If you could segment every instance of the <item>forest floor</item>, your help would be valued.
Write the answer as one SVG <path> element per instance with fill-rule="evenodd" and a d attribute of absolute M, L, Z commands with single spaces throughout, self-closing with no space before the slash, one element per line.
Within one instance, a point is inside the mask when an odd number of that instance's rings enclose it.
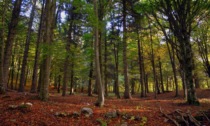
<path fill-rule="evenodd" d="M 210 89 L 202 90 L 196 90 L 199 101 L 201 106 L 191 106 L 186 104 L 182 96 L 174 98 L 174 92 L 168 92 L 163 94 L 159 94 L 155 100 L 154 98 L 154 94 L 150 94 L 145 98 L 140 98 L 139 95 L 134 95 L 132 99 L 118 99 L 114 97 L 109 97 L 105 99 L 105 103 L 104 107 L 100 108 L 93 106 L 97 99 L 97 96 L 88 97 L 86 94 L 82 94 L 68 95 L 63 98 L 60 94 L 54 93 L 50 93 L 50 97 L 48 102 L 43 102 L 38 99 L 37 94 L 25 93 L 19 93 L 15 91 L 11 91 L 4 95 L 0 95 L 0 126 L 101 126 L 143 126 L 143 125 L 150 126 L 174 126 L 173 122 L 168 119 L 161 113 L 160 108 L 164 113 L 169 114 L 177 110 L 184 112 L 188 112 L 190 111 L 192 115 L 196 115 L 201 111 L 205 111 L 210 110 Z M 93 109 L 93 115 L 89 116 L 80 114 L 81 109 L 85 107 Z M 121 113 L 121 116 L 112 117 L 108 116 L 108 114 L 116 112 Z M 25 103 L 29 103 L 27 107 Z"/>

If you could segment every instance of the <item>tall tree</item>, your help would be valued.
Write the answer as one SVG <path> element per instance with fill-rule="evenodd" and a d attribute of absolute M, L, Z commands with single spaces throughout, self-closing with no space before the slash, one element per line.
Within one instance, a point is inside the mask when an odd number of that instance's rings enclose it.
<path fill-rule="evenodd" d="M 17 27 L 19 21 L 19 17 L 21 9 L 22 0 L 16 0 L 14 4 L 14 8 L 13 8 L 11 21 L 9 25 L 9 30 L 6 43 L 4 53 L 4 58 L 3 62 L 4 60 L 3 67 L 3 74 L 4 74 L 2 79 L 0 83 L 1 83 L 0 86 L 3 86 L 1 87 L 0 87 L 1 89 L 1 93 L 4 93 L 6 91 L 7 87 L 8 80 L 9 76 L 9 69 L 10 61 L 12 53 L 12 49 L 16 33 Z"/>
<path fill-rule="evenodd" d="M 190 37 L 194 27 L 194 22 L 197 21 L 195 22 L 202 20 L 203 16 L 204 16 L 208 13 L 209 9 L 209 1 L 207 0 L 181 0 L 177 1 L 175 0 L 171 1 L 165 0 L 155 0 L 152 4 L 151 0 L 152 6 L 150 6 L 153 10 L 157 10 L 160 14 L 165 16 L 167 21 L 169 25 L 169 27 L 173 34 L 177 39 L 176 43 L 171 41 L 171 44 L 177 49 L 179 62 L 182 67 L 184 74 L 184 78 L 186 83 L 187 91 L 187 103 L 196 105 L 199 104 L 199 103 L 196 96 L 195 89 L 193 82 L 193 73 L 194 69 L 193 52 L 192 45 Z M 156 17 L 156 18 L 160 16 L 155 11 L 152 16 Z M 159 23 L 158 23 L 162 28 L 165 24 Z M 153 7 L 151 7 L 155 5 L 155 9 Z"/>
<path fill-rule="evenodd" d="M 98 106 L 102 107 L 104 104 L 104 89 L 102 84 L 101 73 L 100 65 L 99 52 L 99 26 L 98 22 L 99 24 L 98 17 L 98 2 L 99 1 L 95 0 L 93 1 L 94 5 L 95 19 L 96 17 L 95 22 L 94 28 L 95 34 L 95 41 L 94 45 L 95 53 L 95 66 L 96 76 L 96 80 L 98 87 L 98 100 L 96 102 L 96 106 Z"/>
<path fill-rule="evenodd" d="M 126 20 L 126 16 L 127 14 L 126 9 L 127 11 L 126 6 L 126 0 L 122 0 L 123 4 L 123 8 L 122 12 L 123 16 L 122 23 L 123 21 L 123 63 L 124 67 L 123 65 L 124 75 L 124 86 L 125 84 L 124 98 L 129 99 L 131 98 L 129 83 L 128 72 L 127 56 L 127 35 Z"/>
<path fill-rule="evenodd" d="M 26 79 L 26 73 L 25 75 L 26 71 L 27 61 L 29 49 L 30 42 L 31 36 L 32 27 L 35 13 L 36 4 L 37 0 L 33 0 L 32 3 L 32 8 L 30 16 L 30 20 L 29 21 L 27 35 L 26 39 L 24 52 L 22 64 L 21 71 L 21 73 L 19 87 L 19 92 L 24 92 L 24 83 Z"/>
<path fill-rule="evenodd" d="M 64 63 L 64 74 L 63 85 L 63 89 L 62 96 L 65 96 L 66 94 L 66 90 L 67 84 L 69 81 L 69 76 L 70 78 L 69 74 L 70 70 L 69 71 L 70 66 L 69 68 L 70 62 L 70 47 L 73 40 L 72 37 L 74 21 L 75 15 L 74 13 L 75 7 L 72 7 L 69 11 L 69 18 L 70 22 L 68 31 L 68 39 L 66 45 L 66 55 Z"/>
<path fill-rule="evenodd" d="M 45 1 L 43 0 L 42 4 L 41 15 L 39 24 L 39 28 L 36 42 L 36 48 L 34 60 L 34 64 L 33 71 L 32 80 L 31 91 L 29 92 L 34 93 L 37 91 L 38 72 L 39 61 L 40 55 L 40 44 L 43 40 L 44 30 L 45 25 L 44 22 L 45 24 L 44 19 L 44 15 Z"/>
<path fill-rule="evenodd" d="M 1 24 L 2 24 L 1 27 L 2 27 L 0 31 L 0 93 L 5 93 L 5 89 L 3 83 L 2 84 L 4 75 L 3 71 L 4 55 L 4 50 L 5 40 L 4 42 L 5 38 L 4 40 L 5 36 L 5 24 L 6 14 L 9 2 L 7 0 L 3 0 L 2 3 L 2 8 L 1 15 L 2 13 Z"/>
<path fill-rule="evenodd" d="M 39 95 L 41 100 L 46 101 L 48 100 L 49 94 L 49 83 L 50 75 L 51 57 L 51 51 L 50 47 L 52 43 L 53 39 L 53 30 L 55 25 L 54 24 L 55 18 L 56 0 L 46 0 L 45 7 L 45 36 L 43 42 L 44 45 L 46 50 L 43 50 L 43 59 L 41 67 L 42 71 L 41 82 L 41 89 Z"/>

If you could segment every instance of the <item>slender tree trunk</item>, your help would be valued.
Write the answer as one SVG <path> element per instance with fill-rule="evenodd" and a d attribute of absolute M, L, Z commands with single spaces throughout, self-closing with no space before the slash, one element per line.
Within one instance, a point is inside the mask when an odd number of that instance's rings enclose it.
<path fill-rule="evenodd" d="M 113 90 L 115 94 L 117 97 L 118 98 L 120 98 L 119 85 L 119 43 L 117 39 L 115 42 L 113 42 L 114 38 L 112 38 L 110 43 L 113 43 L 114 59 L 115 70 L 114 73 L 114 83 Z M 114 34 L 114 22 L 111 23 L 111 28 L 112 32 L 110 32 Z M 111 20 L 113 21 L 114 14 L 111 15 Z M 119 32 L 117 32 L 116 36 L 119 36 Z"/>
<path fill-rule="evenodd" d="M 26 69 L 26 73 L 25 77 L 24 86 L 28 85 L 27 84 L 29 72 L 29 68 L 27 66 Z"/>
<path fill-rule="evenodd" d="M 57 92 L 60 93 L 61 80 L 61 75 L 59 75 L 58 78 L 58 83 Z"/>
<path fill-rule="evenodd" d="M 45 26 L 44 17 L 45 13 L 44 15 L 44 9 L 45 7 L 44 6 L 45 2 L 43 1 L 42 5 L 42 9 L 40 21 L 38 35 L 36 43 L 36 49 L 34 63 L 33 71 L 32 80 L 31 91 L 29 92 L 34 93 L 37 91 L 37 87 L 38 73 L 39 62 L 40 54 L 40 44 L 43 40 L 44 28 Z M 40 89 L 39 87 L 38 89 Z M 40 71 L 41 73 L 41 70 Z"/>
<path fill-rule="evenodd" d="M 42 64 L 40 66 L 39 78 L 38 81 L 37 92 L 40 92 L 41 88 L 42 76 L 43 73 Z"/>
<path fill-rule="evenodd" d="M 158 85 L 156 72 L 155 65 L 154 53 L 153 44 L 152 33 L 151 28 L 151 24 L 149 24 L 150 28 L 150 40 L 151 54 L 151 60 L 153 72 L 154 87 L 154 95 L 155 93 L 154 97 L 157 98 L 158 89 Z"/>
<path fill-rule="evenodd" d="M 30 18 L 28 26 L 27 35 L 25 45 L 24 54 L 22 63 L 21 72 L 20 81 L 19 90 L 17 91 L 21 92 L 24 92 L 24 84 L 26 75 L 25 75 L 27 63 L 28 54 L 29 50 L 31 35 L 32 27 L 35 13 L 36 3 L 37 0 L 33 0 L 33 6 L 31 12 Z"/>
<path fill-rule="evenodd" d="M 74 93 L 74 62 L 72 62 L 71 65 L 71 75 L 70 88 L 70 95 L 73 95 Z M 73 53 L 73 55 L 74 55 L 74 54 Z"/>
<path fill-rule="evenodd" d="M 95 62 L 96 68 L 95 66 L 96 70 L 96 78 L 97 82 L 96 80 L 98 87 L 98 99 L 96 103 L 96 106 L 98 106 L 102 107 L 104 104 L 104 91 L 102 83 L 101 74 L 100 64 L 99 53 L 99 29 L 98 24 L 99 26 L 98 22 L 99 24 L 98 19 L 98 1 L 96 0 L 92 1 L 94 2 L 94 10 L 96 18 L 95 33 L 95 46 L 94 44 L 95 50 Z"/>
<path fill-rule="evenodd" d="M 176 89 L 175 97 L 177 97 L 179 95 L 178 92 L 178 82 L 176 72 L 175 58 L 175 52 L 173 51 L 175 51 L 173 46 L 170 47 L 172 47 L 172 51 L 169 46 L 169 42 L 167 41 L 166 40 L 167 47 L 169 54 L 170 59 L 172 66 L 172 67 L 174 78 Z"/>
<path fill-rule="evenodd" d="M 133 77 L 131 80 L 131 94 L 134 95 L 135 93 L 135 79 Z"/>
<path fill-rule="evenodd" d="M 93 68 L 93 61 L 91 60 L 89 73 L 89 77 L 88 90 L 88 96 L 92 96 L 92 82 Z"/>
<path fill-rule="evenodd" d="M 93 72 L 93 58 L 94 58 L 92 54 L 91 55 L 90 57 L 91 59 L 89 73 L 89 77 L 88 90 L 88 96 L 92 96 L 92 86 Z M 93 42 L 91 42 L 91 49 L 93 49 Z"/>
<path fill-rule="evenodd" d="M 164 93 L 165 92 L 164 87 L 163 79 L 162 70 L 162 62 L 160 61 L 160 57 L 158 58 L 159 62 L 159 66 L 160 80 L 162 93 Z"/>
<path fill-rule="evenodd" d="M 6 91 L 7 87 L 8 80 L 9 74 L 9 69 L 10 61 L 12 53 L 12 49 L 16 33 L 17 27 L 19 20 L 19 15 L 20 13 L 22 0 L 16 0 L 14 4 L 14 8 L 13 8 L 11 21 L 9 27 L 8 35 L 7 37 L 7 41 L 5 47 L 4 54 L 3 73 L 3 78 L 0 83 L 1 83 L 0 86 L 2 85 L 4 87 L 1 87 L 1 93 L 4 93 Z"/>
<path fill-rule="evenodd" d="M 106 33 L 105 34 L 105 42 L 103 43 L 105 43 L 104 47 L 105 45 L 104 59 L 104 79 L 105 93 L 106 98 L 108 95 L 108 82 L 107 73 L 108 75 L 107 70 L 107 55 L 108 51 L 107 50 L 107 46 Z"/>
<path fill-rule="evenodd" d="M 145 82 L 145 94 L 149 93 L 149 89 L 148 80 L 148 74 L 145 74 L 145 80 L 144 78 Z"/>
<path fill-rule="evenodd" d="M 141 97 L 145 97 L 145 90 L 144 75 L 144 69 L 143 71 L 144 67 L 143 64 L 144 60 L 143 62 L 142 50 L 140 49 L 142 49 L 141 45 L 142 47 L 140 40 L 139 34 L 139 30 L 137 28 L 138 41 L 137 45 L 138 43 L 138 61 L 139 67 L 140 81 L 139 81 L 141 85 Z"/>
<path fill-rule="evenodd" d="M 75 26 L 73 26 L 74 22 L 74 17 L 75 15 L 73 11 L 74 11 L 74 7 L 72 7 L 73 9 L 69 11 L 69 15 L 71 15 L 70 19 L 70 23 L 68 33 L 68 39 L 66 45 L 66 55 L 64 63 L 64 72 L 63 85 L 63 89 L 62 96 L 65 96 L 66 94 L 66 90 L 69 80 L 70 75 L 69 74 L 70 70 L 69 69 L 70 59 L 70 55 L 71 51 L 70 53 L 70 48 L 72 40 L 73 27 Z"/>
<path fill-rule="evenodd" d="M 128 80 L 129 82 L 128 76 L 128 72 L 127 57 L 127 35 L 126 20 L 126 9 L 127 11 L 126 6 L 126 0 L 121 1 L 123 2 L 123 13 L 122 11 L 123 15 L 123 20 L 122 18 L 123 22 L 123 62 L 124 68 L 123 66 L 124 74 L 124 86 L 125 84 L 124 98 L 129 99 L 131 98 L 129 83 Z"/>
<path fill-rule="evenodd" d="M 166 90 L 168 93 L 169 89 L 169 80 L 168 82 L 169 77 L 167 75 L 166 80 Z"/>
<path fill-rule="evenodd" d="M 14 54 L 12 55 L 11 68 L 11 75 L 10 84 L 10 88 L 13 89 L 13 85 L 14 75 L 14 66 L 15 68 L 14 63 Z M 14 50 L 14 52 L 15 52 L 15 51 Z"/>
<path fill-rule="evenodd" d="M 119 85 L 119 54 L 118 56 L 119 50 L 119 43 L 117 43 L 117 48 L 115 44 L 114 45 L 114 49 L 115 63 L 115 74 L 114 78 L 115 76 L 114 84 L 114 88 L 115 96 L 116 94 L 117 98 L 120 98 Z"/>

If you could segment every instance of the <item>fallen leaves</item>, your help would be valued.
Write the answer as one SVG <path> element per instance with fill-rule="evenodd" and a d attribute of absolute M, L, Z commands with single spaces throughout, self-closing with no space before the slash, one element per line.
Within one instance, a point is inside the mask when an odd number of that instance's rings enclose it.
<path fill-rule="evenodd" d="M 184 101 L 182 97 L 174 98 L 174 92 L 163 94 L 158 95 L 158 99 L 154 100 L 153 94 L 148 94 L 148 97 L 144 98 L 140 98 L 136 95 L 130 100 L 118 99 L 114 97 L 106 99 L 104 108 L 99 108 L 94 106 L 94 102 L 96 101 L 97 97 L 89 97 L 85 95 L 74 95 L 63 97 L 57 94 L 51 95 L 49 102 L 42 102 L 38 100 L 37 95 L 32 94 L 28 93 L 27 94 L 15 92 L 10 92 L 6 95 L 0 96 L 0 125 L 4 126 L 17 125 L 26 126 L 30 125 L 37 126 L 69 126 L 67 125 L 76 126 L 78 125 L 83 126 L 92 126 L 99 125 L 104 126 L 108 125 L 125 126 L 129 125 L 136 126 L 146 126 L 144 125 L 152 126 L 156 126 L 157 124 L 163 126 L 174 125 L 164 118 L 159 110 L 159 106 L 163 108 L 165 112 L 169 113 L 177 109 L 184 111 L 191 110 L 192 115 L 196 115 L 198 111 L 202 110 L 204 111 L 210 109 L 210 100 L 209 96 L 210 90 L 200 90 L 196 93 L 202 98 L 200 101 L 202 106 L 191 106 L 184 104 L 183 105 Z M 82 110 L 83 108 L 87 108 L 91 109 L 92 116 L 84 112 L 83 114 Z M 204 114 L 209 118 L 208 112 Z M 25 110 L 29 109 L 30 111 L 25 111 Z M 202 115 L 202 113 L 199 114 Z"/>

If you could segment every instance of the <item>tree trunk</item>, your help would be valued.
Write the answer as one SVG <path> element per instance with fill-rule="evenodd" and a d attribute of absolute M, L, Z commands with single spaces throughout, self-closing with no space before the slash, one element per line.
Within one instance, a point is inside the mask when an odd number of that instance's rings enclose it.
<path fill-rule="evenodd" d="M 8 7 L 9 2 L 7 0 L 3 0 L 2 3 L 3 3 L 3 7 L 2 11 L 3 10 L 2 14 L 1 23 L 2 27 L 0 31 L 0 94 L 4 94 L 6 91 L 6 90 L 2 82 L 3 82 L 4 75 L 3 71 L 4 65 L 3 67 L 4 61 L 4 47 L 5 43 L 4 39 L 5 37 L 5 24 L 6 14 Z"/>
<path fill-rule="evenodd" d="M 162 68 L 162 62 L 160 61 L 160 57 L 158 58 L 159 62 L 159 66 L 160 78 L 161 88 L 163 94 L 165 92 L 164 87 L 163 81 Z"/>
<path fill-rule="evenodd" d="M 21 64 L 21 59 L 22 58 L 18 57 L 18 64 L 17 65 L 18 67 L 16 75 L 15 88 L 16 91 L 18 88 L 18 83 L 20 70 Z"/>
<path fill-rule="evenodd" d="M 41 77 L 41 89 L 39 93 L 40 99 L 44 101 L 47 101 L 49 96 L 49 85 L 50 73 L 51 59 L 50 48 L 51 44 L 53 39 L 52 39 L 54 24 L 54 17 L 56 5 L 56 1 L 54 0 L 46 0 L 46 5 L 45 9 L 46 19 L 45 18 L 46 23 L 45 32 L 45 36 L 43 42 L 45 43 L 43 43 L 47 48 L 48 49 L 44 51 L 46 51 L 49 53 L 44 53 L 43 56 L 43 63 L 42 65 L 43 73 Z"/>
<path fill-rule="evenodd" d="M 121 1 L 123 2 L 123 11 L 122 9 L 123 13 L 122 11 L 123 17 L 122 21 L 123 23 L 123 62 L 124 68 L 123 66 L 124 73 L 123 71 L 124 75 L 124 86 L 125 84 L 124 98 L 129 99 L 131 98 L 129 83 L 128 80 L 129 82 L 128 76 L 128 72 L 127 57 L 127 39 L 126 41 L 127 37 L 127 33 L 126 22 L 126 9 L 127 11 L 126 6 L 126 0 Z"/>
<path fill-rule="evenodd" d="M 19 15 L 20 13 L 22 0 L 16 0 L 14 4 L 14 8 L 13 8 L 11 21 L 9 25 L 9 29 L 6 43 L 4 53 L 4 58 L 3 62 L 4 60 L 3 67 L 3 74 L 4 74 L 2 79 L 0 83 L 1 83 L 0 86 L 2 85 L 4 87 L 1 87 L 1 93 L 4 93 L 6 91 L 7 87 L 8 80 L 9 74 L 9 69 L 10 61 L 12 53 L 12 49 L 16 33 L 17 27 L 19 20 Z"/>
<path fill-rule="evenodd" d="M 145 84 L 145 96 L 148 92 L 149 94 L 149 90 L 148 79 L 148 74 L 145 74 L 145 80 L 144 78 Z"/>
<path fill-rule="evenodd" d="M 24 85 L 26 74 L 25 76 L 26 71 L 27 61 L 29 49 L 31 36 L 32 27 L 35 13 L 36 3 L 37 0 L 33 0 L 33 6 L 31 11 L 30 18 L 28 26 L 27 35 L 26 39 L 24 52 L 22 64 L 21 71 L 20 81 L 19 90 L 17 91 L 21 92 L 24 92 Z"/>
<path fill-rule="evenodd" d="M 113 42 L 114 38 L 113 38 L 109 41 L 112 41 L 109 43 L 113 43 L 114 60 L 115 69 L 114 74 L 114 83 L 113 90 L 115 94 L 117 97 L 118 98 L 120 98 L 119 85 L 119 68 L 118 70 L 119 66 L 119 43 L 117 39 L 115 42 Z M 114 22 L 111 23 L 111 29 L 112 31 L 110 32 L 114 34 Z M 114 14 L 112 14 L 111 17 L 112 21 L 113 21 Z M 119 36 L 119 32 L 117 32 L 116 36 Z"/>
<path fill-rule="evenodd" d="M 98 87 L 98 99 L 96 103 L 96 106 L 98 106 L 102 107 L 104 104 L 104 91 L 101 78 L 100 62 L 99 55 L 99 35 L 98 37 L 99 33 L 99 29 L 98 24 L 99 26 L 98 22 L 99 24 L 98 19 L 98 4 L 97 2 L 99 1 L 95 0 L 93 1 L 94 3 L 94 10 L 96 18 L 95 33 L 95 43 L 94 45 L 95 49 L 94 47 L 95 51 L 95 62 L 96 68 L 95 66 L 96 72 L 96 80 Z"/>
<path fill-rule="evenodd" d="M 63 83 L 63 87 L 62 87 L 63 89 L 62 96 L 65 96 L 66 94 L 66 90 L 69 80 L 70 74 L 69 76 L 70 72 L 69 74 L 70 70 L 69 69 L 70 59 L 70 55 L 71 51 L 70 53 L 70 48 L 72 40 L 73 26 L 74 28 L 73 23 L 74 25 L 74 19 L 75 15 L 73 11 L 74 11 L 74 7 L 70 8 L 73 10 L 69 10 L 69 15 L 71 15 L 70 20 L 69 18 L 70 22 L 68 33 L 68 39 L 66 45 L 66 55 L 64 65 L 64 74 Z"/>
<path fill-rule="evenodd" d="M 166 40 L 167 47 L 169 54 L 170 59 L 172 66 L 172 67 L 174 78 L 176 89 L 175 97 L 177 97 L 179 95 L 178 92 L 178 82 L 176 72 L 175 58 L 175 52 L 173 51 L 175 51 L 173 46 L 171 46 L 172 50 L 171 50 L 169 46 L 169 42 L 167 41 Z"/>
<path fill-rule="evenodd" d="M 135 79 L 133 77 L 131 80 L 131 94 L 134 95 L 135 93 Z"/>
<path fill-rule="evenodd" d="M 14 79 L 14 55 L 15 55 L 15 51 L 14 51 L 14 54 L 12 55 L 12 61 L 11 61 L 11 79 L 10 79 L 10 88 L 13 89 L 13 79 Z M 15 50 L 15 49 L 14 49 Z"/>
<path fill-rule="evenodd" d="M 144 75 L 144 69 L 143 71 L 144 67 L 144 62 L 143 64 L 144 60 L 143 62 L 142 50 L 142 46 L 140 40 L 139 34 L 139 30 L 137 28 L 138 41 L 137 45 L 138 43 L 138 61 L 139 67 L 140 81 L 139 81 L 141 85 L 141 97 L 145 97 L 145 90 Z"/>
<path fill-rule="evenodd" d="M 119 87 L 119 54 L 118 56 L 119 50 L 119 43 L 117 43 L 117 48 L 115 44 L 114 45 L 114 50 L 115 64 L 115 74 L 114 79 L 115 77 L 114 82 L 114 88 L 115 96 L 116 94 L 117 98 L 120 98 Z"/>
<path fill-rule="evenodd" d="M 39 26 L 38 35 L 36 43 L 36 49 L 34 63 L 33 71 L 32 80 L 31 91 L 29 92 L 34 93 L 37 91 L 37 87 L 38 73 L 39 62 L 40 54 L 40 44 L 43 40 L 44 29 L 45 25 L 44 18 L 44 7 L 45 9 L 44 4 L 45 4 L 43 0 L 42 7 L 42 9 L 40 21 Z M 41 73 L 41 70 L 40 71 Z"/>
<path fill-rule="evenodd" d="M 153 44 L 152 33 L 151 28 L 151 24 L 149 24 L 150 30 L 150 40 L 151 54 L 151 60 L 153 72 L 154 87 L 154 97 L 157 98 L 158 89 L 158 85 L 156 72 L 155 65 L 154 53 Z M 149 23 L 151 23 L 150 20 Z"/>
<path fill-rule="evenodd" d="M 74 93 L 74 62 L 72 62 L 71 65 L 71 75 L 70 88 L 70 95 L 73 95 Z"/>
<path fill-rule="evenodd" d="M 183 40 L 178 40 L 180 41 L 184 43 L 185 43 L 183 47 L 182 45 L 183 51 L 182 49 L 183 56 L 182 54 L 183 58 L 184 59 L 182 59 L 184 63 L 183 66 L 184 64 L 184 70 L 186 83 L 187 89 L 187 100 L 188 104 L 194 105 L 198 105 L 199 103 L 196 96 L 195 89 L 193 81 L 193 55 L 192 48 L 190 42 L 190 38 L 188 37 L 184 37 L 186 38 L 182 41 Z M 186 36 L 188 36 L 187 34 Z"/>
<path fill-rule="evenodd" d="M 105 93 L 106 98 L 108 95 L 108 82 L 107 73 L 108 75 L 107 70 L 107 55 L 108 51 L 107 50 L 107 46 L 106 33 L 105 34 L 105 42 L 103 43 L 105 43 L 104 47 L 105 45 L 104 59 L 104 79 Z"/>
<path fill-rule="evenodd" d="M 89 77 L 88 90 L 88 96 L 92 96 L 92 82 L 93 68 L 93 61 L 91 60 L 89 73 Z"/>
<path fill-rule="evenodd" d="M 58 83 L 57 92 L 60 93 L 61 80 L 61 75 L 59 75 L 58 78 Z"/>

